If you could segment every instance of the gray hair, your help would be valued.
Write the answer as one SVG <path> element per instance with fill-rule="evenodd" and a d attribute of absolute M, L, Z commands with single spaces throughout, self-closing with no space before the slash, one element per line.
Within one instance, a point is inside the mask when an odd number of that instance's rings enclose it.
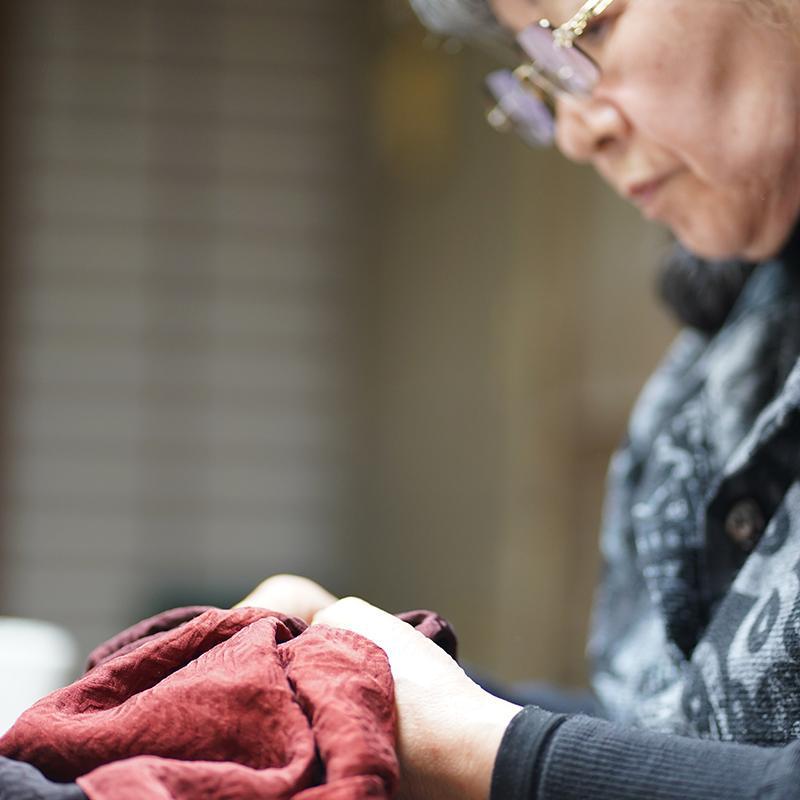
<path fill-rule="evenodd" d="M 466 40 L 480 41 L 505 38 L 506 34 L 498 23 L 489 6 L 488 0 L 410 0 L 412 6 L 425 26 L 436 33 Z"/>

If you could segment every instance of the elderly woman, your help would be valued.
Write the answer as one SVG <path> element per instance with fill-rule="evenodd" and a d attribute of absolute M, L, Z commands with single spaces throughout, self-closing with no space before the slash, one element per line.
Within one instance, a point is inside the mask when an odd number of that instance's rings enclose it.
<path fill-rule="evenodd" d="M 591 163 L 622 196 L 671 229 L 683 248 L 667 278 L 668 293 L 688 326 L 643 392 L 631 420 L 627 440 L 612 462 L 602 544 L 606 569 L 598 597 L 590 652 L 600 716 L 563 715 L 537 706 L 520 707 L 486 693 L 434 645 L 386 613 L 350 597 L 317 612 L 315 622 L 346 627 L 370 637 L 387 651 L 395 679 L 405 797 L 444 800 L 539 798 L 800 798 L 800 275 L 800 6 L 785 0 L 590 0 L 581 8 L 578 0 L 413 0 L 425 21 L 436 29 L 467 37 L 515 35 L 527 60 L 516 72 L 495 74 L 490 82 L 500 101 L 491 118 L 538 144 L 554 142 L 568 159 Z M 313 588 L 306 598 L 310 614 L 330 600 Z"/>

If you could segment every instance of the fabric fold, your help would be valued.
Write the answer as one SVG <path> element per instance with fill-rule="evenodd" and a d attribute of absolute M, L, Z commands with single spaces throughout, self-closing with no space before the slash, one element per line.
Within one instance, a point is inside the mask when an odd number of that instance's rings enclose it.
<path fill-rule="evenodd" d="M 354 633 L 321 625 L 308 628 L 304 621 L 255 607 L 226 610 L 196 607 L 171 611 L 134 625 L 94 651 L 89 660 L 89 670 L 78 682 L 49 695 L 26 712 L 0 741 L 0 755 L 32 764 L 52 781 L 76 781 L 91 800 L 275 800 L 294 797 L 303 800 L 350 800 L 392 797 L 400 776 L 395 750 L 395 718 L 393 681 L 385 653 L 370 641 Z M 446 622 L 426 611 L 403 616 L 455 655 L 455 637 Z"/>

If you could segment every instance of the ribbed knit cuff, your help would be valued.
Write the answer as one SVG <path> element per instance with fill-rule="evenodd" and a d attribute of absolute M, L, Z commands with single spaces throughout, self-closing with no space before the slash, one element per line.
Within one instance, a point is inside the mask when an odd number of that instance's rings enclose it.
<path fill-rule="evenodd" d="M 548 743 L 553 734 L 565 720 L 565 716 L 551 713 L 534 706 L 529 706 L 522 709 L 510 722 L 503 736 L 493 770 L 491 789 L 491 800 L 533 800 L 536 796 L 540 764 Z"/>
<path fill-rule="evenodd" d="M 761 785 L 781 766 L 774 760 L 782 755 L 779 748 L 774 749 L 661 734 L 623 726 L 592 718 L 575 716 L 562 725 L 550 741 L 537 768 L 539 779 L 537 800 L 684 800 L 749 800 L 762 796 Z"/>

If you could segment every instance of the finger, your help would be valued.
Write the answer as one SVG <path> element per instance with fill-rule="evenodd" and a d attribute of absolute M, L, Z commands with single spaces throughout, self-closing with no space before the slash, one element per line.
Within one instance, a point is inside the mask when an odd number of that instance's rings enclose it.
<path fill-rule="evenodd" d="M 315 615 L 312 624 L 324 624 L 353 631 L 371 639 L 384 648 L 400 636 L 407 635 L 414 630 L 408 625 L 395 617 L 359 598 L 347 597 L 324 609 Z"/>
<path fill-rule="evenodd" d="M 312 624 L 324 624 L 334 627 L 339 627 L 353 630 L 353 626 L 364 626 L 374 621 L 375 617 L 384 613 L 360 598 L 354 597 L 345 597 L 318 612 L 315 616 Z"/>

